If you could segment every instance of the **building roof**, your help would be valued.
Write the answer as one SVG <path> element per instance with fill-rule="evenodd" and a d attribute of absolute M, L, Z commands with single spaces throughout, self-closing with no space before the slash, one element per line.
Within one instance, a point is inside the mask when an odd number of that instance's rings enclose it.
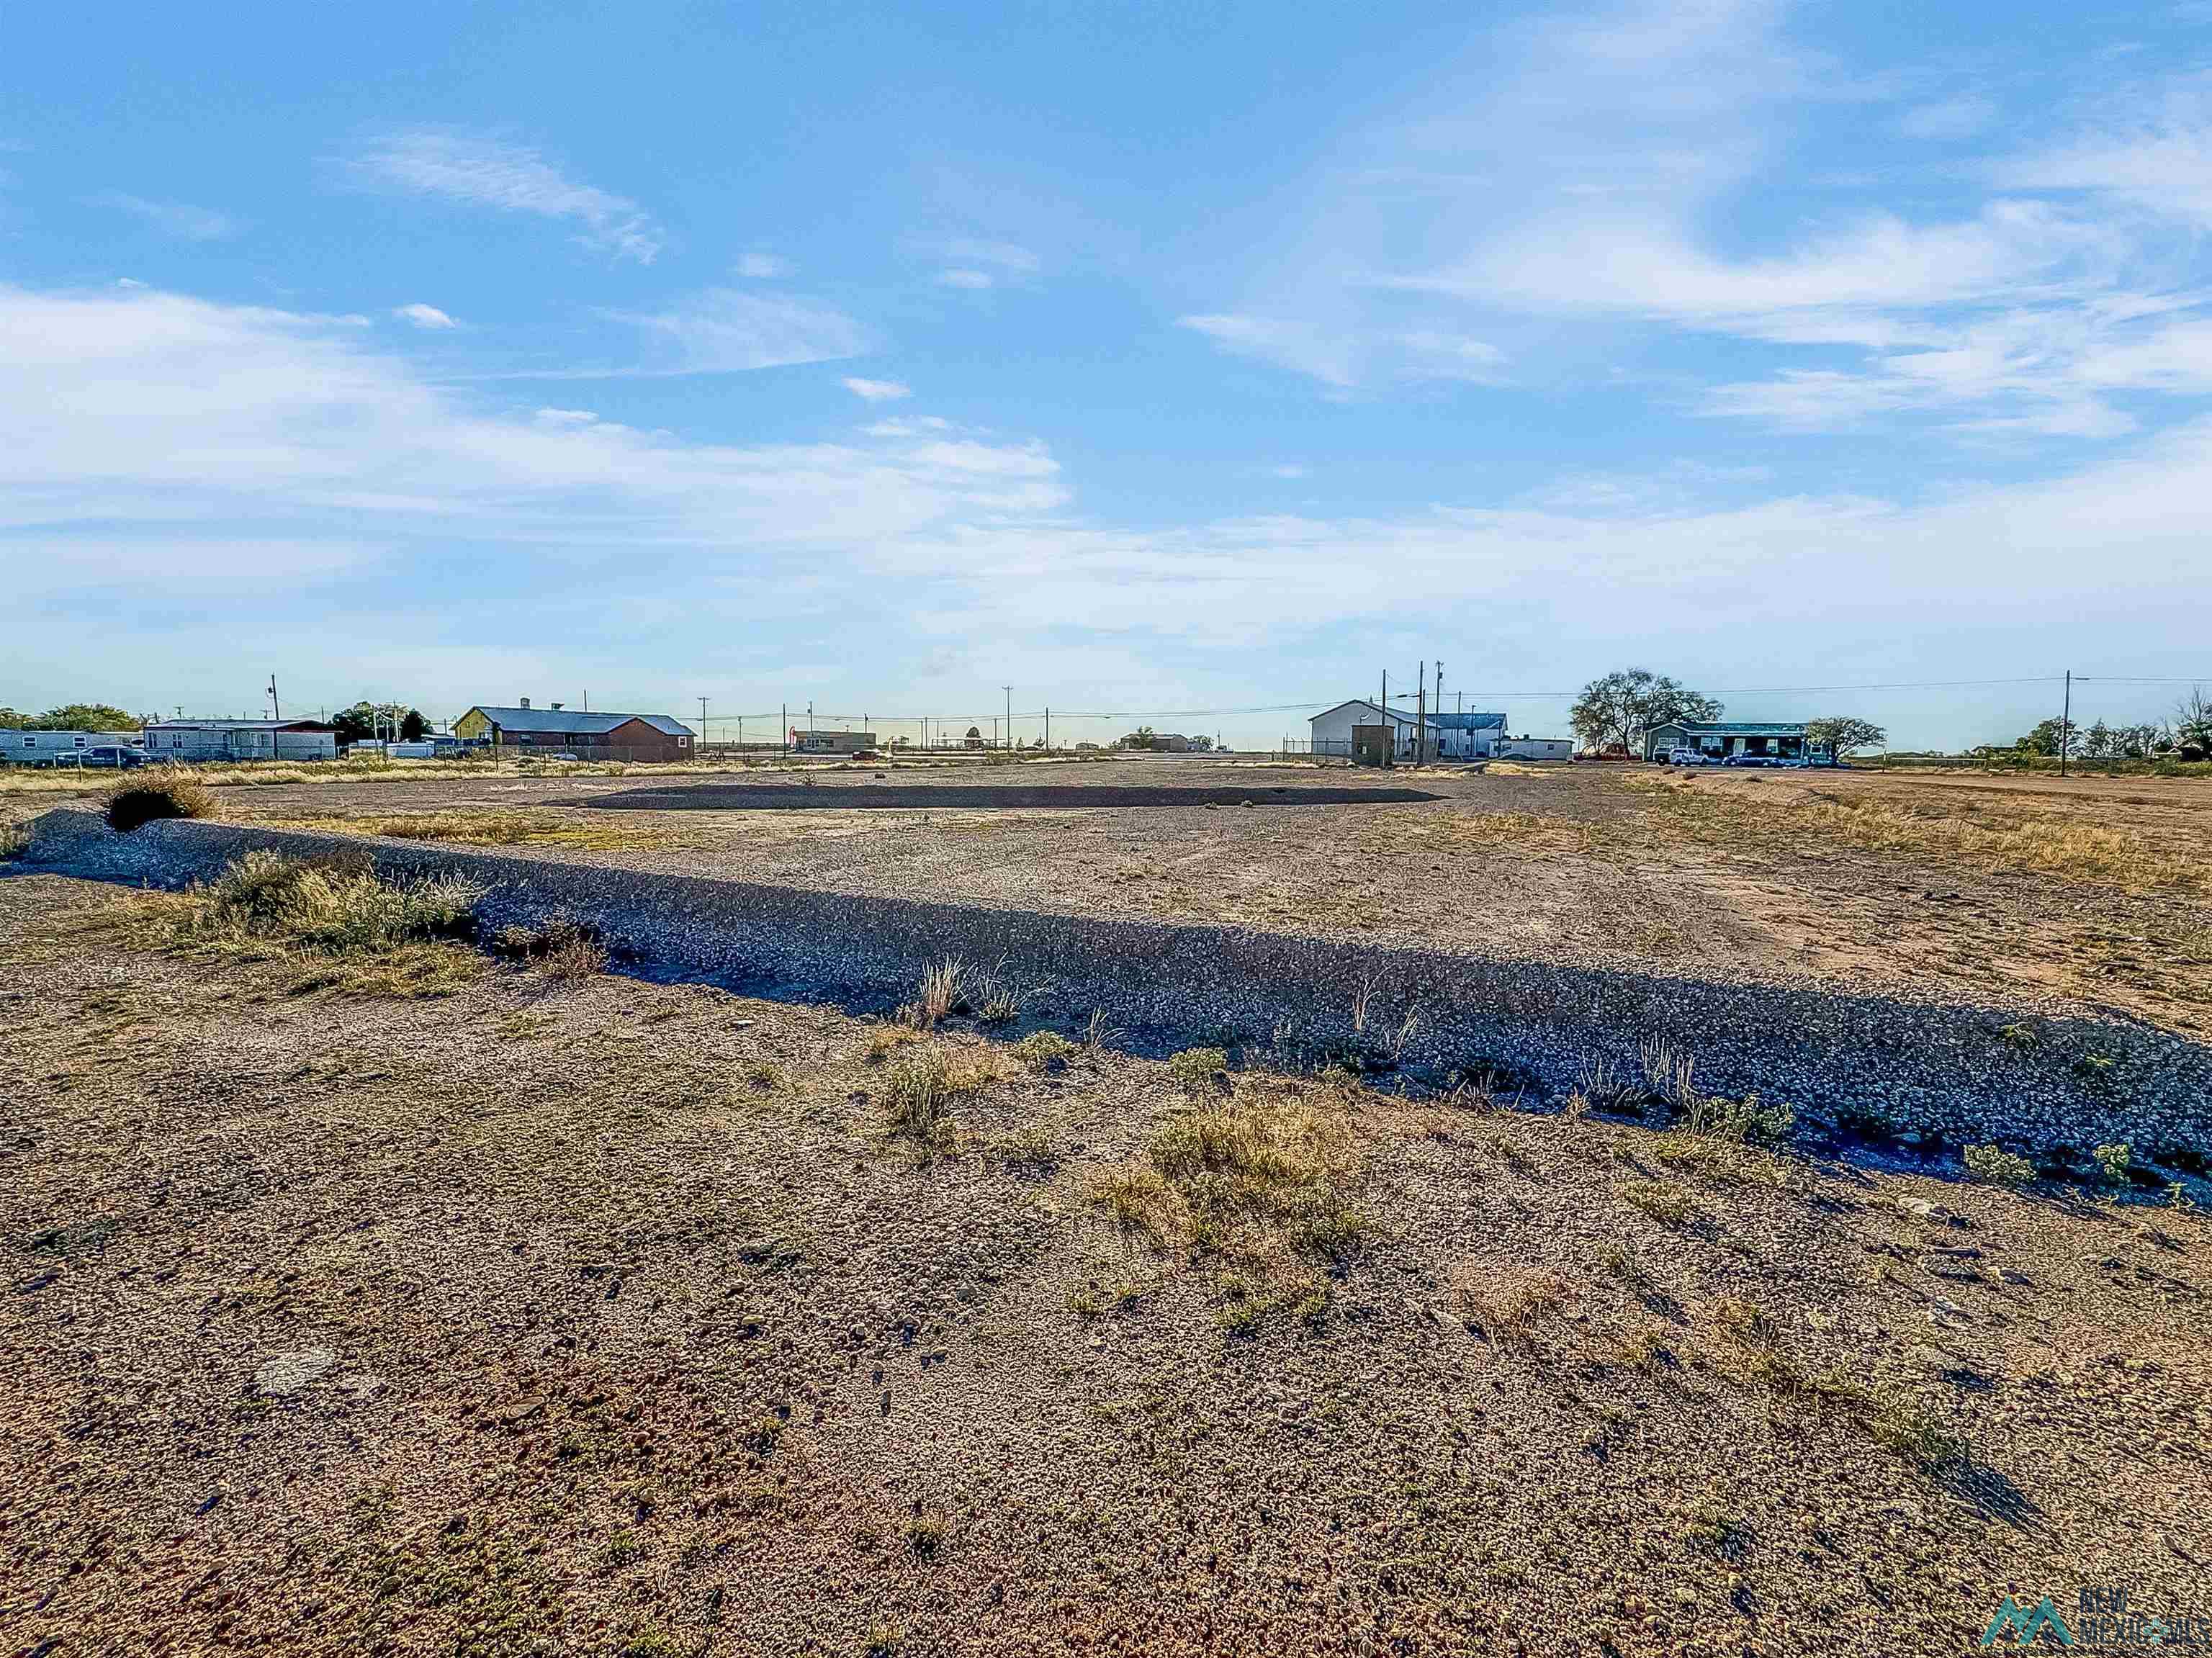
<path fill-rule="evenodd" d="M 691 736 L 691 729 L 667 715 L 617 713 L 586 713 L 574 710 L 481 705 L 473 708 L 505 731 L 557 734 L 598 735 L 607 733 L 635 720 L 667 735 Z"/>
<path fill-rule="evenodd" d="M 1805 729 L 1803 723 L 1755 722 L 1704 723 L 1676 721 L 1666 721 L 1651 727 L 1653 731 L 1677 729 L 1689 735 L 1735 736 L 1783 736 L 1802 735 Z"/>
<path fill-rule="evenodd" d="M 1370 699 L 1352 699 L 1325 710 L 1311 718 L 1315 720 L 1325 719 L 1346 708 L 1355 708 L 1365 709 L 1371 713 L 1385 714 L 1391 721 L 1408 726 L 1420 723 L 1413 714 L 1398 710 L 1383 710 Z M 1432 726 L 1437 723 L 1437 716 L 1431 715 L 1428 723 Z"/>
<path fill-rule="evenodd" d="M 307 720 L 284 720 L 261 719 L 198 719 L 174 718 L 158 721 L 143 728 L 147 730 L 295 731 L 325 731 L 331 729 L 325 723 Z"/>
<path fill-rule="evenodd" d="M 1440 713 L 1429 715 L 1430 723 L 1442 730 L 1504 730 L 1508 717 L 1503 713 Z"/>

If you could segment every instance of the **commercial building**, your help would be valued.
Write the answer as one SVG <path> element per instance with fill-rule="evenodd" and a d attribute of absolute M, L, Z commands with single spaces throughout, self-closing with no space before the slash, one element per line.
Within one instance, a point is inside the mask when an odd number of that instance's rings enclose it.
<path fill-rule="evenodd" d="M 569 711 L 560 702 L 534 709 L 526 697 L 513 707 L 474 706 L 453 723 L 452 734 L 471 744 L 489 745 L 520 755 L 539 752 L 572 754 L 580 759 L 669 762 L 694 757 L 694 734 L 689 727 L 667 715 Z"/>
<path fill-rule="evenodd" d="M 143 736 L 149 759 L 188 762 L 263 760 L 316 762 L 337 759 L 337 738 L 331 727 L 319 721 L 251 719 L 179 719 L 148 725 Z"/>
<path fill-rule="evenodd" d="M 1310 720 L 1311 753 L 1352 759 L 1356 756 L 1355 729 L 1378 729 L 1387 738 L 1389 753 L 1393 759 L 1410 761 L 1414 756 L 1416 742 L 1425 731 L 1431 752 L 1434 751 L 1436 732 L 1433 720 L 1425 727 L 1414 714 L 1384 708 L 1370 700 L 1354 699 L 1334 707 Z"/>

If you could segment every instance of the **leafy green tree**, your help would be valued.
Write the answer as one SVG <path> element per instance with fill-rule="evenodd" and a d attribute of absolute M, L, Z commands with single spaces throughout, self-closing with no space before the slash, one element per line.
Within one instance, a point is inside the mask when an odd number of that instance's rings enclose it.
<path fill-rule="evenodd" d="M 339 744 L 345 744 L 392 737 L 395 729 L 402 740 L 416 740 L 427 730 L 427 722 L 418 710 L 397 702 L 374 703 L 364 700 L 335 715 L 331 722 Z"/>
<path fill-rule="evenodd" d="M 108 732 L 140 729 L 144 722 L 129 712 L 112 705 L 94 704 L 70 704 L 52 708 L 34 718 L 22 721 L 22 729 L 40 730 Z"/>
<path fill-rule="evenodd" d="M 2044 720 L 2016 742 L 2015 748 L 2020 752 L 2039 757 L 2058 757 L 2063 750 L 2069 754 L 2079 751 L 2079 730 L 2069 722 L 2056 718 Z"/>
<path fill-rule="evenodd" d="M 9 730 L 20 730 L 25 727 L 27 716 L 12 708 L 0 707 L 0 729 Z"/>
<path fill-rule="evenodd" d="M 1808 745 L 1824 750 L 1838 760 L 1860 749 L 1887 744 L 1887 732 L 1875 723 L 1854 716 L 1834 716 L 1808 721 L 1804 731 Z"/>
<path fill-rule="evenodd" d="M 1611 672 L 1586 684 L 1571 708 L 1570 724 L 1588 747 L 1601 748 L 1615 744 L 1632 753 L 1643 735 L 1658 726 L 1673 723 L 1705 723 L 1717 720 L 1723 710 L 1721 702 L 1685 687 L 1674 678 L 1639 668 Z"/>
<path fill-rule="evenodd" d="M 2212 755 L 2212 699 L 2208 699 L 2203 685 L 2196 685 L 2178 701 L 2172 723 L 2174 745 L 2182 750 L 2184 758 L 2201 759 Z"/>

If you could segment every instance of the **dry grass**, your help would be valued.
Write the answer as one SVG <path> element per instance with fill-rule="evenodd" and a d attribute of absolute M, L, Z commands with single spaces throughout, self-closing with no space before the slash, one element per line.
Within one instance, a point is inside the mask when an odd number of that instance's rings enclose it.
<path fill-rule="evenodd" d="M 175 895 L 160 895 L 142 918 L 154 941 L 183 951 L 253 958 L 292 957 L 301 966 L 295 993 L 343 988 L 365 994 L 420 997 L 447 994 L 482 972 L 482 959 L 475 950 L 456 947 L 473 933 L 473 907 L 482 892 L 474 884 L 448 877 L 395 882 L 380 878 L 371 867 L 304 863 L 260 848 L 248 853 L 214 880 Z"/>
<path fill-rule="evenodd" d="M 954 1151 L 962 1144 L 963 1133 L 951 1110 L 956 1102 L 978 1093 L 1001 1076 L 995 1054 L 987 1049 L 951 1052 L 936 1042 L 918 1044 L 890 1067 L 884 1078 L 881 1102 L 887 1133 L 927 1155 Z"/>
<path fill-rule="evenodd" d="M 570 981 L 592 977 L 607 970 L 611 955 L 596 928 L 568 917 L 556 917 L 534 926 L 513 925 L 501 928 L 492 940 L 493 948 L 501 954 L 532 962 L 549 978 Z"/>
<path fill-rule="evenodd" d="M 2026 800 L 1996 800 L 1972 795 L 1897 801 L 1792 792 L 1735 779 L 1689 780 L 1630 772 L 1620 780 L 1645 798 L 1650 822 L 1674 836 L 1715 845 L 1795 846 L 1820 842 L 1864 851 L 1899 853 L 1998 872 L 2040 875 L 2136 891 L 2212 890 L 2212 872 L 2203 849 L 2163 841 L 2130 829 L 2091 823 Z"/>
<path fill-rule="evenodd" d="M 1164 1119 L 1142 1158 L 1097 1172 L 1089 1183 L 1088 1196 L 1109 1213 L 1120 1230 L 1194 1258 L 1217 1257 L 1276 1275 L 1296 1273 L 1300 1258 L 1336 1260 L 1349 1252 L 1363 1225 L 1346 1191 L 1358 1161 L 1346 1115 L 1333 1097 L 1304 1088 L 1256 1088 L 1249 1084 L 1242 1092 L 1188 1107 Z"/>
<path fill-rule="evenodd" d="M 319 816 L 302 818 L 263 820 L 266 827 L 479 847 L 545 846 L 583 851 L 611 851 L 667 847 L 679 834 L 658 817 L 617 814 L 586 818 L 538 811 L 456 810 L 419 813 Z"/>
<path fill-rule="evenodd" d="M 1555 1272 L 1541 1272 L 1514 1279 L 1494 1291 L 1462 1291 L 1463 1307 L 1469 1325 L 1501 1349 L 1523 1352 L 1537 1351 L 1541 1327 L 1565 1309 L 1570 1290 L 1567 1281 Z"/>
<path fill-rule="evenodd" d="M 122 832 L 131 832 L 152 821 L 181 818 L 204 818 L 218 815 L 217 799 L 195 773 L 186 768 L 162 767 L 135 774 L 127 773 L 102 793 L 104 815 L 110 827 Z"/>

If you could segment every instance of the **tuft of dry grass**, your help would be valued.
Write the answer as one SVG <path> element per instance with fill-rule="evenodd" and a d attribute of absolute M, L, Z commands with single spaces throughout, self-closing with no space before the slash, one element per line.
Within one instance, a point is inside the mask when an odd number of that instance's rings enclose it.
<path fill-rule="evenodd" d="M 0 823 L 0 862 L 11 861 L 22 858 L 27 851 L 32 838 L 27 823 Z"/>
<path fill-rule="evenodd" d="M 479 886 L 451 877 L 389 881 L 368 866 L 301 862 L 263 848 L 249 852 L 214 880 L 155 900 L 142 922 L 155 941 L 173 949 L 253 959 L 294 958 L 301 965 L 291 988 L 297 993 L 339 989 L 372 995 L 419 997 L 446 995 L 482 973 L 482 957 L 459 944 L 472 937 Z"/>
<path fill-rule="evenodd" d="M 502 810 L 450 810 L 442 811 L 364 815 L 336 814 L 298 818 L 262 820 L 270 826 L 329 833 L 477 847 L 549 846 L 581 851 L 606 851 L 664 847 L 677 837 L 678 831 L 647 815 L 605 814 L 597 818 L 562 816 L 553 812 Z"/>
<path fill-rule="evenodd" d="M 548 977 L 558 980 L 583 980 L 606 971 L 611 955 L 595 928 L 568 917 L 555 917 L 535 926 L 513 925 L 500 929 L 491 943 L 499 953 L 532 962 Z"/>
<path fill-rule="evenodd" d="M 951 1110 L 955 1101 L 977 1093 L 1000 1076 L 992 1054 L 986 1053 L 954 1056 L 935 1042 L 919 1044 L 891 1066 L 884 1078 L 882 1102 L 887 1132 L 895 1138 L 906 1139 L 924 1153 L 946 1152 L 957 1147 L 962 1135 Z"/>
<path fill-rule="evenodd" d="M 1324 1095 L 1301 1089 L 1239 1093 L 1196 1104 L 1171 1115 L 1157 1128 L 1143 1158 L 1097 1172 L 1087 1185 L 1090 1200 L 1108 1211 L 1120 1230 L 1194 1257 L 1215 1256 L 1280 1274 L 1299 1257 L 1339 1260 L 1353 1248 L 1364 1224 L 1346 1191 L 1358 1163 L 1347 1121 Z"/>
<path fill-rule="evenodd" d="M 136 774 L 126 773 L 102 793 L 104 816 L 110 827 L 120 832 L 131 832 L 149 823 L 166 819 L 211 817 L 219 814 L 217 799 L 195 773 L 185 768 L 159 767 Z"/>
<path fill-rule="evenodd" d="M 1566 1280 L 1556 1273 L 1546 1272 L 1516 1278 L 1493 1292 L 1462 1291 L 1468 1324 L 1501 1349 L 1522 1352 L 1537 1351 L 1540 1327 L 1565 1307 L 1571 1288 Z"/>
<path fill-rule="evenodd" d="M 900 1019 L 920 1031 L 930 1031 L 949 1016 L 965 1008 L 967 997 L 967 969 L 958 959 L 949 957 L 925 971 L 917 988 L 916 999 L 900 1008 Z"/>

